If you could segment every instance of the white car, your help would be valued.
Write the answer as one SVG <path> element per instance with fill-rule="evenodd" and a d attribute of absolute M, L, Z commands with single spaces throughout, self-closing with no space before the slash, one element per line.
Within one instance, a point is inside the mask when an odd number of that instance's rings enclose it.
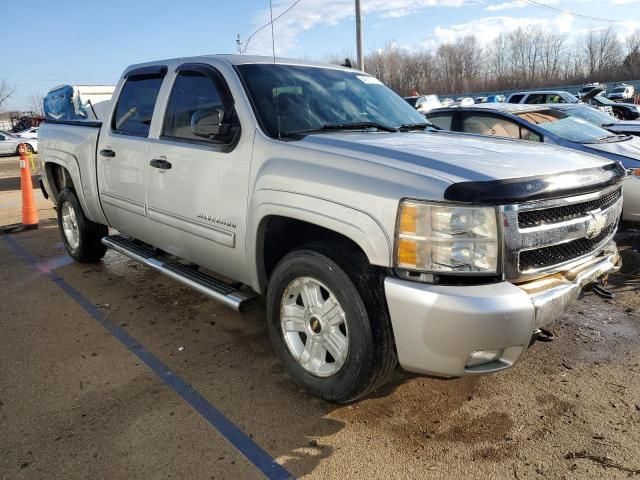
<path fill-rule="evenodd" d="M 611 91 L 607 97 L 611 100 L 618 101 L 632 100 L 635 94 L 635 88 L 631 85 L 622 84 L 616 87 Z"/>
<path fill-rule="evenodd" d="M 16 133 L 16 136 L 21 138 L 36 139 L 38 138 L 38 133 L 39 127 L 33 127 L 26 130 Z"/>
<path fill-rule="evenodd" d="M 436 108 L 442 107 L 442 104 L 438 96 L 431 94 L 433 95 L 428 95 L 405 97 L 404 99 L 419 112 L 424 114 Z"/>
<path fill-rule="evenodd" d="M 29 138 L 21 138 L 14 134 L 2 131 L 0 131 L 0 155 L 19 155 L 18 148 L 21 143 L 26 143 L 31 152 L 37 152 L 37 140 Z"/>

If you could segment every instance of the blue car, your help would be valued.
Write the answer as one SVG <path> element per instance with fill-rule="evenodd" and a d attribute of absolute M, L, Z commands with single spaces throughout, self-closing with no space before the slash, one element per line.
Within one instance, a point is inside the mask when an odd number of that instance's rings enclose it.
<path fill-rule="evenodd" d="M 427 113 L 427 119 L 438 129 L 546 143 L 584 152 L 619 161 L 632 174 L 625 180 L 624 189 L 623 220 L 640 223 L 640 137 L 613 133 L 580 117 L 572 115 L 570 110 L 561 110 L 549 105 L 535 105 L 487 103 L 464 107 L 459 106 L 437 109 Z"/>

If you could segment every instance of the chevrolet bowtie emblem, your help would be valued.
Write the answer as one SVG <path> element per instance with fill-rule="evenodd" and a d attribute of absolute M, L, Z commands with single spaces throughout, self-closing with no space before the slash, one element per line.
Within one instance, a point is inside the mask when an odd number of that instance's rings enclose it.
<path fill-rule="evenodd" d="M 596 237 L 602 232 L 606 225 L 607 217 L 602 213 L 590 213 L 591 217 L 588 222 L 587 228 L 586 237 L 590 239 Z"/>

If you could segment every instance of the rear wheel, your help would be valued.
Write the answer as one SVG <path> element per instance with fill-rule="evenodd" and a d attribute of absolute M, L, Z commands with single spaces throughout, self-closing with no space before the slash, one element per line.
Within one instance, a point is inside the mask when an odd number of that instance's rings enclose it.
<path fill-rule="evenodd" d="M 393 371 L 397 362 L 389 320 L 383 297 L 381 277 L 368 264 L 361 254 L 343 246 L 311 245 L 304 249 L 293 251 L 281 260 L 272 273 L 267 298 L 268 327 L 273 346 L 291 377 L 314 395 L 330 401 L 343 402 L 351 401 L 365 395 L 384 383 Z"/>
<path fill-rule="evenodd" d="M 72 189 L 66 188 L 59 193 L 57 210 L 58 216 L 58 224 L 66 250 L 73 259 L 82 263 L 90 263 L 99 261 L 106 254 L 106 248 L 101 242 L 102 237 L 108 235 L 108 228 L 103 225 L 95 223 L 86 218 L 75 194 Z"/>

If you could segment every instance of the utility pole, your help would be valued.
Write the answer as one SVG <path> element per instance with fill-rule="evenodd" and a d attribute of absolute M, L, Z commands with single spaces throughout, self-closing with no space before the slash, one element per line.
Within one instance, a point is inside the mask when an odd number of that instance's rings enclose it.
<path fill-rule="evenodd" d="M 360 0 L 355 0 L 356 31 L 357 62 L 358 66 L 361 71 L 364 71 L 364 61 L 362 47 L 363 39 L 362 35 L 361 12 Z"/>

